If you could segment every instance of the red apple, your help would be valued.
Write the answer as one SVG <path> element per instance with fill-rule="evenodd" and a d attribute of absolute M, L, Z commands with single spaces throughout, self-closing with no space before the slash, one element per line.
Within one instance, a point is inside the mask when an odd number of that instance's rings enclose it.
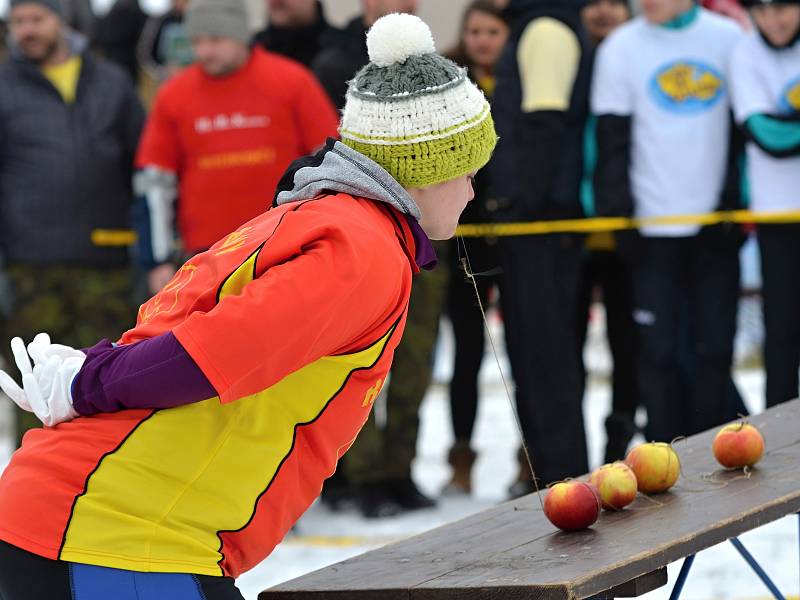
<path fill-rule="evenodd" d="M 635 474 L 638 484 L 638 491 L 648 494 L 664 492 L 674 485 L 680 475 L 680 461 L 677 454 L 670 444 L 659 442 L 643 443 L 632 449 L 626 457 L 625 462 Z"/>
<path fill-rule="evenodd" d="M 637 479 L 633 471 L 623 462 L 619 461 L 609 464 L 603 465 L 592 473 L 590 480 L 598 489 L 603 508 L 609 510 L 620 510 L 634 501 L 637 493 L 638 485 Z"/>
<path fill-rule="evenodd" d="M 596 521 L 600 512 L 601 504 L 597 488 L 590 483 L 578 481 L 566 481 L 557 483 L 550 487 L 544 501 L 544 512 L 548 519 L 558 528 L 567 531 L 572 531 L 586 529 Z"/>
<path fill-rule="evenodd" d="M 717 434 L 711 446 L 715 457 L 722 466 L 731 469 L 754 465 L 760 460 L 763 454 L 765 445 L 764 440 L 759 430 L 754 426 L 742 421 L 742 422 L 725 425 Z"/>

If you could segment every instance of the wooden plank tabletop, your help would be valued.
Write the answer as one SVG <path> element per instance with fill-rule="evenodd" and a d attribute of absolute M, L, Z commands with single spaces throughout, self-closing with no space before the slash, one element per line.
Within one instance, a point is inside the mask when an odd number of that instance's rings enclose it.
<path fill-rule="evenodd" d="M 559 532 L 546 520 L 537 494 L 509 502 L 431 531 L 358 556 L 279 585 L 261 593 L 258 600 L 358 600 L 543 599 L 566 600 L 588 598 L 625 585 L 637 595 L 665 582 L 665 565 L 800 510 L 800 400 L 791 401 L 749 419 L 764 433 L 767 452 L 748 478 L 739 471 L 723 471 L 715 461 L 710 446 L 717 429 L 675 443 L 683 466 L 680 480 L 668 493 L 639 498 L 623 512 L 605 512 L 590 530 L 571 533 Z"/>

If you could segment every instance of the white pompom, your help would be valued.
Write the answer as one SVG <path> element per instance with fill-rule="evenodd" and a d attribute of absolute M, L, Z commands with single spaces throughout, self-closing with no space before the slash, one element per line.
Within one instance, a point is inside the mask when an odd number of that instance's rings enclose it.
<path fill-rule="evenodd" d="M 435 53 L 435 46 L 431 31 L 426 23 L 416 16 L 408 14 L 393 13 L 380 18 L 373 25 L 367 34 L 367 45 L 370 61 L 381 67 L 386 67 L 395 63 L 402 63 L 411 56 L 431 53 Z"/>

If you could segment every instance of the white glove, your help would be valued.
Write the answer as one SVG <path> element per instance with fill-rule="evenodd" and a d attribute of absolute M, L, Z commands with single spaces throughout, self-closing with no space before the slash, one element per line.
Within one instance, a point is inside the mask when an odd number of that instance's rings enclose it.
<path fill-rule="evenodd" d="M 86 358 L 82 351 L 67 346 L 51 343 L 48 333 L 41 333 L 36 336 L 27 349 L 19 336 L 12 339 L 11 346 L 15 361 L 22 375 L 22 389 L 6 371 L 0 370 L 0 388 L 22 409 L 34 413 L 47 426 L 52 426 L 79 416 L 73 407 L 71 392 L 72 381 L 80 370 Z M 30 357 L 34 362 L 32 367 Z"/>

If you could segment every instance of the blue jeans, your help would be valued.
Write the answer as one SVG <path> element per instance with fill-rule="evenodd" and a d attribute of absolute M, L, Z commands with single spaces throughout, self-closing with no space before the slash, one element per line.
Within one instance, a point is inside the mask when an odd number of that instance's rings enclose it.
<path fill-rule="evenodd" d="M 0 541 L 0 600 L 244 600 L 231 578 L 186 574 L 164 573 L 144 573 L 47 559 Z"/>

